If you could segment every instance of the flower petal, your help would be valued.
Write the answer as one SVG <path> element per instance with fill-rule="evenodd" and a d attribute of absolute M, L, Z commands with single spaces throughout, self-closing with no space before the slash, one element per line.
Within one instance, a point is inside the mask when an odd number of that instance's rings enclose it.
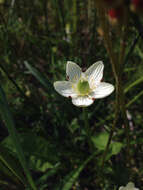
<path fill-rule="evenodd" d="M 85 73 L 86 76 L 88 77 L 89 83 L 90 84 L 93 86 L 94 84 L 94 86 L 98 85 L 101 80 L 103 76 L 103 72 L 104 66 L 102 61 L 99 61 L 93 64 L 93 65 L 89 67 L 87 71 Z"/>
<path fill-rule="evenodd" d="M 126 186 L 122 186 L 118 189 L 121 190 L 138 190 L 140 189 L 136 188 L 133 182 L 129 182 Z"/>
<path fill-rule="evenodd" d="M 123 186 L 122 186 L 118 189 L 120 190 L 124 190 L 127 189 Z"/>
<path fill-rule="evenodd" d="M 78 96 L 77 98 L 73 98 L 72 101 L 72 102 L 75 106 L 82 107 L 86 107 L 91 105 L 91 104 L 95 101 L 91 99 L 87 96 Z"/>
<path fill-rule="evenodd" d="M 126 187 L 128 189 L 134 189 L 135 187 L 134 183 L 133 182 L 129 182 Z"/>
<path fill-rule="evenodd" d="M 54 87 L 57 92 L 61 95 L 65 97 L 77 97 L 76 91 L 75 93 L 74 90 L 72 87 L 72 83 L 68 81 L 57 81 L 55 82 L 54 83 Z"/>
<path fill-rule="evenodd" d="M 137 188 L 135 188 L 135 186 L 133 182 L 129 182 L 126 187 L 127 189 L 128 190 L 140 190 Z"/>
<path fill-rule="evenodd" d="M 69 78 L 70 81 L 74 82 L 78 81 L 81 75 L 81 69 L 76 63 L 69 61 L 68 60 L 66 67 L 66 73 Z"/>
<path fill-rule="evenodd" d="M 91 97 L 96 99 L 101 98 L 103 98 L 111 94 L 114 90 L 114 86 L 112 84 L 104 82 L 101 82 L 95 89 L 94 91 L 90 93 L 90 95 Z"/>

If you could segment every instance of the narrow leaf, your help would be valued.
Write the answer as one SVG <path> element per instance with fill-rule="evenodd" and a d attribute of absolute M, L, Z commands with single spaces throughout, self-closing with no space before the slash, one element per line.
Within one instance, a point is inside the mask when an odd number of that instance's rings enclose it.
<path fill-rule="evenodd" d="M 38 70 L 34 68 L 26 61 L 24 63 L 26 67 L 35 78 L 48 90 L 49 90 L 53 89 L 53 84 L 52 86 L 51 80 L 50 82 L 47 78 L 43 77 L 43 76 Z"/>
<path fill-rule="evenodd" d="M 0 147 L 0 160 L 15 176 L 16 177 L 24 184 L 26 184 L 25 176 L 24 176 L 22 172 L 22 168 L 19 162 L 13 155 L 9 153 L 7 148 L 3 147 L 2 146 L 1 144 Z"/>
<path fill-rule="evenodd" d="M 126 93 L 132 88 L 137 85 L 143 81 L 143 76 L 141 77 L 132 83 L 127 87 L 125 88 L 124 93 Z"/>
<path fill-rule="evenodd" d="M 14 176 L 13 174 L 0 160 L 0 185 L 2 183 L 7 184 L 11 183 L 12 184 L 16 184 L 17 186 L 20 185 L 20 186 L 23 185 L 19 180 L 16 176 L 15 178 L 15 174 Z"/>
<path fill-rule="evenodd" d="M 141 92 L 134 96 L 133 99 L 130 100 L 126 106 L 127 108 L 132 104 L 143 95 L 143 91 L 141 91 Z"/>
<path fill-rule="evenodd" d="M 19 137 L 17 133 L 13 119 L 11 114 L 10 111 L 6 98 L 4 92 L 0 86 L 0 113 L 2 117 L 2 118 L 5 122 L 5 124 L 8 130 L 10 135 L 11 135 L 12 140 L 17 152 L 17 155 L 22 166 L 24 170 L 26 176 L 32 189 L 35 190 L 37 190 L 27 166 L 25 158 L 21 147 Z"/>
<path fill-rule="evenodd" d="M 81 164 L 78 168 L 72 171 L 69 175 L 65 177 L 63 186 L 61 186 L 63 187 L 58 189 L 57 187 L 58 190 L 69 190 L 71 189 L 73 185 L 76 181 L 79 176 L 79 175 L 83 169 L 84 169 L 88 162 L 92 160 L 99 152 L 95 152 L 82 163 Z"/>

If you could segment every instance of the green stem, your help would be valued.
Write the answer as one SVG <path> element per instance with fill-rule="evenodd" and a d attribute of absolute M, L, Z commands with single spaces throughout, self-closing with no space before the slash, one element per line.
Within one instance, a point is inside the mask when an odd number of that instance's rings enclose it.
<path fill-rule="evenodd" d="M 105 150 L 103 154 L 101 165 L 101 172 L 104 166 L 104 162 L 105 164 L 107 154 L 109 149 L 109 147 L 111 143 L 112 139 L 115 129 L 119 116 L 119 107 L 120 103 L 119 105 L 120 86 L 118 82 L 116 85 L 116 99 L 115 112 L 115 116 L 112 127 L 108 140 L 108 142 L 107 142 Z"/>
<path fill-rule="evenodd" d="M 124 122 L 126 135 L 127 141 L 127 154 L 126 159 L 129 166 L 131 162 L 130 147 L 130 138 L 129 133 L 130 131 L 127 117 L 126 112 L 126 108 L 124 94 L 123 89 L 122 89 L 120 94 L 121 98 L 120 106 L 121 112 Z"/>
<path fill-rule="evenodd" d="M 115 127 L 117 123 L 119 115 L 119 107 L 120 109 L 119 103 L 120 95 L 119 97 L 120 92 L 119 73 L 119 68 L 118 70 L 119 65 L 116 60 L 114 51 L 113 50 L 113 46 L 112 41 L 110 36 L 109 25 L 106 18 L 105 13 L 106 13 L 106 9 L 105 9 L 98 4 L 96 4 L 98 12 L 98 15 L 101 22 L 101 28 L 103 29 L 104 33 L 103 35 L 105 46 L 109 55 L 111 63 L 112 69 L 116 82 L 116 99 L 115 112 L 115 116 L 112 127 L 107 144 L 104 152 L 103 155 L 101 163 L 101 173 L 106 159 L 106 156 L 108 152 L 115 129 Z"/>
<path fill-rule="evenodd" d="M 65 36 L 65 18 L 64 12 L 65 14 L 64 9 L 63 2 L 59 0 L 57 0 L 57 4 L 58 8 L 57 6 L 59 14 L 61 23 L 62 24 L 62 28 L 64 29 L 63 31 Z"/>
<path fill-rule="evenodd" d="M 88 0 L 88 6 L 87 4 L 88 8 L 88 11 L 87 9 L 88 14 L 88 18 L 89 22 L 92 16 L 92 1 L 90 0 Z"/>
<path fill-rule="evenodd" d="M 123 87 L 122 82 L 122 77 L 124 66 L 125 49 L 125 45 L 124 44 L 126 40 L 126 38 L 127 28 L 125 27 L 122 32 L 122 39 L 121 39 L 122 41 L 120 45 L 120 49 L 119 64 L 119 73 L 118 73 L 120 89 L 119 95 L 120 95 L 119 99 L 120 109 L 124 124 L 125 128 L 126 137 L 127 141 L 127 146 L 126 159 L 128 164 L 130 165 L 130 142 L 129 133 L 130 129 L 129 131 L 129 126 L 126 113 L 125 99 Z"/>
<path fill-rule="evenodd" d="M 113 73 L 116 81 L 118 80 L 118 72 L 117 74 L 118 68 L 117 70 L 118 65 L 116 59 L 115 54 L 113 50 L 114 49 L 113 46 L 112 40 L 110 36 L 110 32 L 109 28 L 110 28 L 106 18 L 105 12 L 106 14 L 106 9 L 105 9 L 98 4 L 96 4 L 98 12 L 98 15 L 101 22 L 101 27 L 104 33 L 103 32 L 104 43 L 107 51 L 109 55 L 112 68 Z"/>
<path fill-rule="evenodd" d="M 89 129 L 88 116 L 86 110 L 86 108 L 83 108 L 83 118 L 86 132 L 86 133 L 89 138 Z"/>
<path fill-rule="evenodd" d="M 49 33 L 48 21 L 49 17 L 48 16 L 48 0 L 43 0 L 43 11 L 45 19 L 45 24 L 44 22 L 45 26 L 45 28 Z"/>
<path fill-rule="evenodd" d="M 91 134 L 88 121 L 88 113 L 85 107 L 83 109 L 83 117 L 85 129 L 87 137 L 88 143 L 91 151 L 92 142 L 91 144 Z"/>
<path fill-rule="evenodd" d="M 73 3 L 73 29 L 75 35 L 77 31 L 77 0 L 74 0 Z"/>
<path fill-rule="evenodd" d="M 135 38 L 131 45 L 129 50 L 126 56 L 124 63 L 127 64 L 128 61 L 130 56 L 131 56 L 134 50 L 137 43 L 138 43 L 140 36 L 140 32 Z"/>

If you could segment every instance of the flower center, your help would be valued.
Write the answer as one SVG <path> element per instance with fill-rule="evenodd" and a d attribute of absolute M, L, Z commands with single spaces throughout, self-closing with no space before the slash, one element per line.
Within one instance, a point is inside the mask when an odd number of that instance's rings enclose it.
<path fill-rule="evenodd" d="M 89 93 L 90 89 L 90 87 L 88 81 L 84 80 L 79 80 L 78 84 L 77 85 L 77 89 L 81 96 L 82 95 L 87 95 Z"/>

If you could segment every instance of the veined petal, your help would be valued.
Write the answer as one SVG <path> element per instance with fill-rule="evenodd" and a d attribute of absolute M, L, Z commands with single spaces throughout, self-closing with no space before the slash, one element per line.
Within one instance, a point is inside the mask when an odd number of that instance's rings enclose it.
<path fill-rule="evenodd" d="M 125 190 L 125 188 L 126 187 L 122 186 L 118 189 L 121 190 Z"/>
<path fill-rule="evenodd" d="M 135 186 L 133 182 L 129 182 L 126 187 L 127 189 L 131 189 L 135 188 Z"/>
<path fill-rule="evenodd" d="M 72 98 L 72 102 L 75 106 L 82 107 L 86 107 L 91 105 L 94 101 L 87 96 L 79 96 L 75 98 Z"/>
<path fill-rule="evenodd" d="M 138 190 L 140 189 L 136 188 L 133 182 L 129 182 L 126 187 L 127 189 L 128 190 Z"/>
<path fill-rule="evenodd" d="M 76 91 L 75 93 L 74 90 L 72 87 L 72 83 L 68 81 L 57 81 L 55 82 L 54 83 L 54 87 L 57 92 L 61 95 L 65 97 L 77 97 Z"/>
<path fill-rule="evenodd" d="M 85 73 L 85 74 L 88 78 L 89 83 L 91 87 L 92 88 L 93 88 L 99 84 L 103 76 L 103 72 L 104 66 L 102 61 L 99 61 L 90 66 L 86 72 Z"/>
<path fill-rule="evenodd" d="M 126 186 L 122 186 L 118 189 L 121 190 L 138 190 L 140 189 L 136 188 L 133 182 L 129 182 Z"/>
<path fill-rule="evenodd" d="M 95 88 L 96 89 L 89 94 L 92 98 L 98 99 L 99 98 L 103 98 L 111 94 L 114 90 L 114 86 L 112 84 L 104 82 L 102 82 Z"/>
<path fill-rule="evenodd" d="M 78 81 L 81 75 L 81 69 L 76 63 L 69 61 L 68 60 L 66 67 L 66 73 L 69 78 L 70 81 L 74 82 Z"/>

